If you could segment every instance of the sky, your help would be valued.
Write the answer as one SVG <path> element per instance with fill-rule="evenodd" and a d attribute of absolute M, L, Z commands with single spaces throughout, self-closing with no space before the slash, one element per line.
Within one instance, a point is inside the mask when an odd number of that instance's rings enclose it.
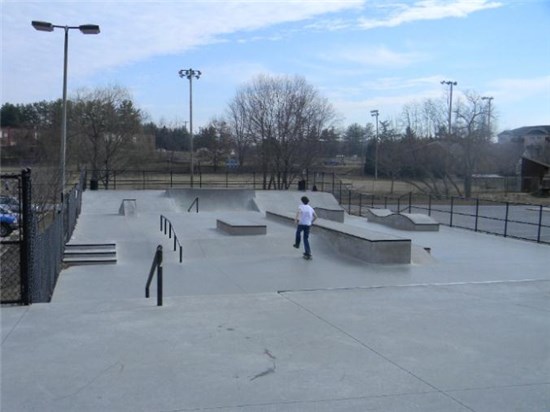
<path fill-rule="evenodd" d="M 189 1 L 127 1 L 0 0 L 2 21 L 2 103 L 22 104 L 62 98 L 64 29 L 59 28 L 52 32 L 35 31 L 31 20 L 47 21 L 59 26 L 100 25 L 100 35 L 84 35 L 78 30 L 69 30 L 68 51 L 68 96 L 74 96 L 78 91 L 117 86 L 128 89 L 135 104 L 155 123 L 171 126 L 184 126 L 189 119 L 189 80 L 178 75 L 181 69 L 201 70 L 201 78 L 193 80 L 193 127 L 195 131 L 213 119 L 223 117 L 239 88 L 249 83 L 258 75 L 300 75 L 334 106 L 339 118 L 338 126 L 373 123 L 370 110 L 379 110 L 379 121 L 399 121 L 404 106 L 432 99 L 447 99 L 449 86 L 440 84 L 442 80 L 457 82 L 453 89 L 453 102 L 470 92 L 491 98 L 496 132 L 524 126 L 550 124 L 550 0 L 383 0 Z"/>

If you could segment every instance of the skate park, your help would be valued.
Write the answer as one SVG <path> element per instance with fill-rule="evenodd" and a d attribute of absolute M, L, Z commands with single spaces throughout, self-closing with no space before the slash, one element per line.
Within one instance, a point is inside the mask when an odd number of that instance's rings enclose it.
<path fill-rule="evenodd" d="M 312 206 L 320 211 L 310 237 L 314 259 L 307 262 L 293 246 L 294 228 L 292 220 L 303 191 L 183 190 L 84 191 L 82 211 L 69 245 L 110 245 L 105 261 L 89 259 L 86 264 L 68 263 L 61 273 L 51 303 L 2 308 L 2 410 L 175 411 L 217 410 L 222 411 L 545 411 L 550 409 L 550 259 L 549 246 L 442 226 L 435 230 L 405 230 L 347 214 L 330 193 L 306 192 Z M 155 296 L 144 298 L 144 288 L 157 245 L 163 246 L 163 306 L 157 306 Z M 160 216 L 170 222 L 173 236 L 166 234 Z M 178 239 L 183 261 L 174 246 L 174 234 Z"/>

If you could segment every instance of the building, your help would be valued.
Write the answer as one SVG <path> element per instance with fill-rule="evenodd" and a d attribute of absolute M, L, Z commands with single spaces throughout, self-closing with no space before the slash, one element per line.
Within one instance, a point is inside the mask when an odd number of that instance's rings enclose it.
<path fill-rule="evenodd" d="M 550 190 L 550 125 L 542 125 L 538 126 L 528 126 L 502 132 L 498 135 L 498 143 L 519 142 L 523 144 L 523 152 L 519 161 L 518 169 L 521 177 L 521 192 L 545 192 Z"/>

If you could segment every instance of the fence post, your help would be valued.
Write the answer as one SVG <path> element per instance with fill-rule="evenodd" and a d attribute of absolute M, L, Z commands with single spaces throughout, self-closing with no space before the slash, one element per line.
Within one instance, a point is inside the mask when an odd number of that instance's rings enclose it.
<path fill-rule="evenodd" d="M 348 190 L 348 212 L 351 216 L 351 206 L 352 198 L 352 194 L 351 190 Z"/>
<path fill-rule="evenodd" d="M 476 198 L 476 206 L 475 223 L 475 227 L 474 231 L 476 232 L 478 231 L 478 227 L 479 211 L 479 198 Z"/>
<path fill-rule="evenodd" d="M 362 193 L 359 193 L 359 216 L 362 216 Z"/>
<path fill-rule="evenodd" d="M 541 235 L 542 221 L 543 211 L 543 207 L 542 203 L 539 207 L 539 213 L 538 230 L 537 239 L 537 243 L 540 243 L 541 241 Z"/>
<path fill-rule="evenodd" d="M 430 193 L 428 196 L 428 216 L 431 216 L 432 197 Z"/>
<path fill-rule="evenodd" d="M 32 292 L 30 287 L 33 274 L 31 271 L 31 261 L 33 254 L 33 237 L 32 233 L 33 217 L 31 208 L 32 200 L 32 190 L 31 169 L 22 170 L 21 188 L 22 192 L 23 208 L 22 213 L 24 218 L 22 224 L 23 238 L 23 242 L 21 243 L 20 258 L 21 265 L 20 269 L 21 277 L 21 297 L 23 305 L 28 305 L 32 303 Z M 63 243 L 60 248 L 63 250 Z"/>
<path fill-rule="evenodd" d="M 504 233 L 504 237 L 507 237 L 508 217 L 509 219 L 509 202 L 506 202 L 505 216 Z"/>
<path fill-rule="evenodd" d="M 113 170 L 113 182 L 114 190 L 116 190 L 117 186 L 116 174 L 116 170 Z"/>
<path fill-rule="evenodd" d="M 408 195 L 409 200 L 409 204 L 408 213 L 412 213 L 412 192 L 409 192 L 409 197 Z"/>
<path fill-rule="evenodd" d="M 454 201 L 454 197 L 451 196 L 451 201 L 450 218 L 450 222 L 449 226 L 452 227 L 453 225 L 453 217 Z"/>

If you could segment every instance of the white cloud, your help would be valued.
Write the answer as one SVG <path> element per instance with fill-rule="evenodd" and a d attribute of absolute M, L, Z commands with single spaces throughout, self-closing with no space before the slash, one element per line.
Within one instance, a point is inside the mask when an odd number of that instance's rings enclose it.
<path fill-rule="evenodd" d="M 122 2 L 100 1 L 91 2 L 75 1 L 68 3 L 64 1 L 22 2 L 11 0 L 2 3 L 4 17 L 2 23 L 2 89 L 3 99 L 16 102 L 33 101 L 42 98 L 50 99 L 58 96 L 58 91 L 51 88 L 52 82 L 60 82 L 63 53 L 63 30 L 57 29 L 52 33 L 35 32 L 31 25 L 31 20 L 49 21 L 60 25 L 99 24 L 102 32 L 96 36 L 83 36 L 76 30 L 71 30 L 69 37 L 69 60 L 70 80 L 75 81 L 112 68 L 117 68 L 153 57 L 178 54 L 208 44 L 224 41 L 225 36 L 236 33 L 244 33 L 284 23 L 302 21 L 326 14 L 357 7 L 363 1 L 353 0 L 340 2 L 330 1 L 310 1 L 288 0 L 284 2 L 250 1 L 142 1 Z"/>
<path fill-rule="evenodd" d="M 422 20 L 435 20 L 453 17 L 465 17 L 472 13 L 483 10 L 501 7 L 502 3 L 493 1 L 483 0 L 456 0 L 452 1 L 436 0 L 424 0 L 415 2 L 412 6 L 405 3 L 391 3 L 387 6 L 383 6 L 384 10 L 391 8 L 389 15 L 379 18 L 361 18 L 359 21 L 359 26 L 364 29 L 371 29 L 379 27 L 395 27 L 405 23 Z"/>
<path fill-rule="evenodd" d="M 550 75 L 531 78 L 507 78 L 497 79 L 489 83 L 489 90 L 487 94 L 491 94 L 503 101 L 512 102 L 528 99 L 540 99 L 540 105 L 548 107 L 548 117 L 550 122 Z"/>
<path fill-rule="evenodd" d="M 423 59 L 423 56 L 414 52 L 399 52 L 391 50 L 384 45 L 373 47 L 366 47 L 348 48 L 333 50 L 326 52 L 319 56 L 322 60 L 334 62 L 338 62 L 338 65 L 347 65 L 350 63 L 364 68 L 373 67 L 371 68 L 397 67 L 402 68 L 410 65 Z"/>

